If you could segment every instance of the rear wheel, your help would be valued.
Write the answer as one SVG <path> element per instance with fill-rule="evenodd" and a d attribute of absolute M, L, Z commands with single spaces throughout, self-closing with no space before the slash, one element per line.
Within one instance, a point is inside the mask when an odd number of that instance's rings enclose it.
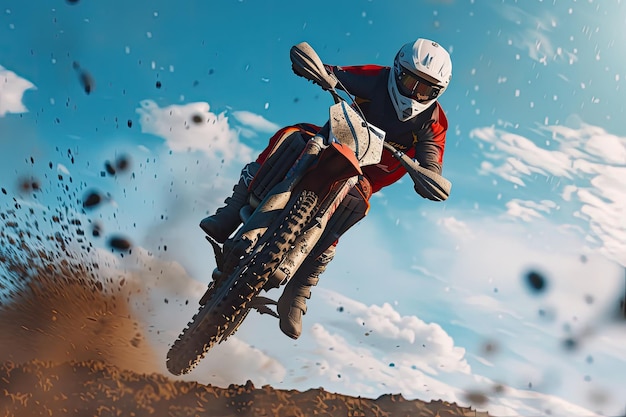
<path fill-rule="evenodd" d="M 310 220 L 317 202 L 317 195 L 309 191 L 302 191 L 289 213 L 276 231 L 266 248 L 253 257 L 247 264 L 238 269 L 227 279 L 209 289 L 205 297 L 206 301 L 172 345 L 167 354 L 167 368 L 172 374 L 177 375 L 189 373 L 213 346 L 224 340 L 236 331 L 248 313 L 250 301 L 258 295 L 285 255 L 291 248 L 296 238 Z"/>

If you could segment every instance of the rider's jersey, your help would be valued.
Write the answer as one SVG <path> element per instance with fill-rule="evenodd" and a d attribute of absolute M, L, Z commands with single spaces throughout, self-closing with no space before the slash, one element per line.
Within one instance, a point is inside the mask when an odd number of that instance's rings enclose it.
<path fill-rule="evenodd" d="M 326 66 L 327 69 L 332 71 L 340 82 L 350 93 L 354 95 L 368 122 L 380 128 L 386 132 L 385 141 L 418 161 L 423 167 L 441 175 L 446 134 L 448 124 L 444 111 L 436 100 L 431 106 L 413 118 L 403 122 L 398 119 L 388 91 L 388 80 L 390 68 L 376 65 L 352 66 Z M 363 167 L 364 176 L 370 181 L 373 193 L 399 180 L 407 172 L 387 149 L 384 149 L 380 164 Z"/>

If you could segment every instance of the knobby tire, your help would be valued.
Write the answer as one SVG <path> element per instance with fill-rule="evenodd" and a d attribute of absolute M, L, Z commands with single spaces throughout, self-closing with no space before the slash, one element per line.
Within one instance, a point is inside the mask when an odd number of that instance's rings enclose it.
<path fill-rule="evenodd" d="M 206 303 L 202 305 L 168 351 L 166 364 L 169 371 L 175 375 L 182 375 L 190 372 L 213 346 L 223 341 L 237 330 L 250 310 L 249 302 L 258 295 L 293 244 L 296 238 L 310 220 L 317 202 L 317 194 L 304 190 L 298 197 L 292 208 L 264 249 L 250 259 L 247 267 L 235 269 L 234 274 L 209 290 L 210 293 Z"/>

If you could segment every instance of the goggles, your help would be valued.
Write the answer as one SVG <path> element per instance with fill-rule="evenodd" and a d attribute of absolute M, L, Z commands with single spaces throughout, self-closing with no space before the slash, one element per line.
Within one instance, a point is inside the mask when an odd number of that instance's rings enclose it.
<path fill-rule="evenodd" d="M 429 101 L 435 99 L 439 94 L 442 87 L 434 84 L 431 82 L 423 78 L 416 75 L 400 65 L 398 65 L 395 70 L 396 74 L 396 80 L 399 91 L 403 95 L 419 102 Z"/>

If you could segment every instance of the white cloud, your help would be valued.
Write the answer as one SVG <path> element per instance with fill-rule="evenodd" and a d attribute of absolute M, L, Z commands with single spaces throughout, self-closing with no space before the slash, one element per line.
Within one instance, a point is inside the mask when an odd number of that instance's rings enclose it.
<path fill-rule="evenodd" d="M 545 65 L 550 61 L 563 60 L 571 64 L 577 61 L 577 55 L 563 48 L 555 45 L 551 38 L 555 29 L 559 28 L 558 19 L 545 11 L 542 16 L 536 16 L 529 13 L 516 6 L 503 4 L 499 4 L 495 9 L 504 19 L 514 23 L 506 28 L 509 42 L 516 48 L 527 51 L 530 58 Z"/>
<path fill-rule="evenodd" d="M 373 305 L 369 306 L 336 293 L 330 293 L 320 290 L 325 299 L 333 306 L 337 308 L 342 307 L 346 315 L 352 317 L 353 326 L 346 330 L 358 337 L 367 331 L 371 343 L 382 346 L 391 340 L 402 344 L 403 348 L 410 351 L 417 347 L 427 346 L 420 356 L 411 365 L 433 375 L 442 372 L 457 372 L 470 373 L 470 368 L 463 358 L 464 354 L 464 349 L 455 346 L 453 341 L 437 323 L 426 323 L 414 316 L 401 316 L 390 304 L 385 303 L 381 306 Z M 398 352 L 402 355 L 402 349 Z"/>
<path fill-rule="evenodd" d="M 613 135 L 598 127 L 579 122 L 579 127 L 547 126 L 542 128 L 558 146 L 554 149 L 540 147 L 531 139 L 490 127 L 475 129 L 470 135 L 479 141 L 479 146 L 489 145 L 488 151 L 484 155 L 490 160 L 481 162 L 481 173 L 496 175 L 516 185 L 526 185 L 537 174 L 555 181 L 560 188 L 563 201 L 576 205 L 575 212 L 567 222 L 573 222 L 576 215 L 589 223 L 589 238 L 598 239 L 604 252 L 626 266 L 626 198 L 626 138 Z M 538 200 L 534 204 L 529 201 L 513 200 L 507 203 L 507 209 L 510 215 L 519 217 L 526 221 L 543 217 L 542 212 L 549 214 L 550 210 L 558 205 L 545 206 L 543 193 L 536 193 Z M 550 190 L 551 198 L 555 190 Z M 560 210 L 552 210 L 553 214 Z"/>
<path fill-rule="evenodd" d="M 70 175 L 70 171 L 69 170 L 64 164 L 58 163 L 57 166 L 57 172 L 58 172 L 65 175 Z"/>
<path fill-rule="evenodd" d="M 153 100 L 142 100 L 141 107 L 136 110 L 140 117 L 142 132 L 156 135 L 165 139 L 169 148 L 176 152 L 193 151 L 201 151 L 215 159 L 233 160 L 249 162 L 252 160 L 252 150 L 240 142 L 236 131 L 230 127 L 227 116 L 223 113 L 217 114 L 210 112 L 209 104 L 204 102 L 191 103 L 184 105 L 172 105 L 160 108 Z"/>
<path fill-rule="evenodd" d="M 272 133 L 280 129 L 280 126 L 274 123 L 269 121 L 262 116 L 248 111 L 234 111 L 232 114 L 239 122 L 256 130 L 263 132 Z"/>
<path fill-rule="evenodd" d="M 412 398 L 418 397 L 443 398 L 453 402 L 460 402 L 463 390 L 449 385 L 434 378 L 430 372 L 422 372 L 416 363 L 423 364 L 427 361 L 418 354 L 411 354 L 407 348 L 404 352 L 388 351 L 379 351 L 370 347 L 361 347 L 353 345 L 338 333 L 332 333 L 320 324 L 312 326 L 311 333 L 315 346 L 314 355 L 307 364 L 311 369 L 316 369 L 319 374 L 330 382 L 341 384 L 343 392 L 347 392 L 353 395 L 361 395 L 376 396 L 386 393 L 399 393 Z M 434 365 L 438 365 L 435 355 L 431 353 L 430 358 Z"/>
<path fill-rule="evenodd" d="M 468 238 L 472 236 L 472 232 L 467 225 L 467 224 L 461 221 L 454 217 L 446 217 L 440 218 L 437 222 L 437 224 L 441 225 L 445 230 L 459 238 Z"/>
<path fill-rule="evenodd" d="M 532 341 L 532 336 L 522 331 L 518 344 L 529 347 L 517 350 L 526 358 L 514 366 L 496 353 L 486 356 L 476 356 L 456 346 L 449 334 L 436 324 L 427 324 L 415 316 L 403 316 L 388 304 L 368 306 L 332 291 L 319 289 L 315 292 L 334 308 L 343 307 L 338 319 L 312 325 L 305 337 L 306 354 L 300 351 L 304 368 L 326 381 L 322 384 L 325 388 L 352 395 L 374 397 L 387 393 L 400 393 L 406 398 L 419 398 L 425 401 L 439 399 L 488 410 L 494 416 L 540 415 L 548 410 L 555 416 L 598 416 L 594 412 L 554 395 L 541 392 L 541 380 L 545 375 L 531 365 L 536 361 L 547 364 L 554 363 L 557 358 Z M 484 296 L 467 299 L 466 306 L 476 311 L 494 309 L 507 314 L 518 322 L 524 318 L 496 299 Z M 539 390 L 515 388 L 516 378 L 524 375 L 520 363 L 524 364 Z M 495 375 L 506 375 L 497 379 L 485 376 L 468 366 L 466 356 L 489 369 Z M 488 400 L 488 404 L 472 404 L 468 393 L 483 393 Z M 549 373 L 552 365 L 545 365 Z"/>
<path fill-rule="evenodd" d="M 26 107 L 22 102 L 25 91 L 31 89 L 36 89 L 36 87 L 29 81 L 19 76 L 15 73 L 6 69 L 0 65 L 0 117 L 2 117 L 9 113 L 23 113 L 28 111 Z"/>
<path fill-rule="evenodd" d="M 545 217 L 542 213 L 549 214 L 554 209 L 558 209 L 558 206 L 553 201 L 545 200 L 537 202 L 533 201 L 526 201 L 518 199 L 514 199 L 506 203 L 507 215 L 508 215 L 514 218 L 518 218 L 528 222 Z"/>
<path fill-rule="evenodd" d="M 597 409 L 612 415 L 621 408 L 619 375 L 626 370 L 621 347 L 626 339 L 609 344 L 600 342 L 607 335 L 624 339 L 623 326 L 610 334 L 608 307 L 615 307 L 618 295 L 623 294 L 623 268 L 592 249 L 579 232 L 554 221 L 550 214 L 558 207 L 551 199 L 519 201 L 544 216 L 531 222 L 513 222 L 509 216 L 494 215 L 493 210 L 468 212 L 447 207 L 442 212 L 435 206 L 416 218 L 414 208 L 403 212 L 394 207 L 394 217 L 415 219 L 405 228 L 374 227 L 372 222 L 362 225 L 356 233 L 343 237 L 338 248 L 338 256 L 319 284 L 361 302 L 342 300 L 341 296 L 315 288 L 305 322 L 318 322 L 329 335 L 317 341 L 318 349 L 314 353 L 329 371 L 323 375 L 334 390 L 356 392 L 355 380 L 368 381 L 375 394 L 398 391 L 410 397 L 410 389 L 396 385 L 380 385 L 389 372 L 411 381 L 415 390 L 433 368 L 436 372 L 435 380 L 455 388 L 448 390 L 463 401 L 465 388 L 486 393 L 491 401 L 487 407 L 492 415 L 543 415 L 548 408 L 555 415 L 593 415 Z M 437 337 L 432 358 L 420 342 L 431 335 L 429 329 L 414 325 L 412 319 L 421 324 L 436 322 L 445 336 Z M 473 235 L 464 239 L 454 234 L 442 233 L 442 224 L 449 218 L 459 219 Z M 536 271 L 545 277 L 547 284 L 544 292 L 534 292 L 524 279 L 529 271 Z M 471 366 L 470 373 L 441 371 L 438 360 Z M 450 398 L 434 395 L 429 383 L 416 397 L 421 399 Z M 589 399 L 598 389 L 611 398 L 600 405 Z M 570 351 L 562 348 L 568 335 L 579 343 L 579 349 Z M 451 345 L 465 351 L 459 360 L 444 342 L 450 336 Z M 326 314 L 317 301 L 320 294 L 331 307 Z M 367 370 L 353 370 L 349 363 L 358 359 Z M 493 389 L 496 383 L 505 385 L 505 392 L 495 396 Z M 312 342 L 304 334 L 300 346 L 306 349 Z M 414 239 L 416 229 L 423 236 L 437 236 L 433 239 Z M 593 365 L 584 361 L 587 355 L 596 358 Z M 480 377 L 494 382 L 477 383 L 474 379 Z M 496 347 L 490 351 L 484 350 L 487 342 Z M 399 373 L 401 368 L 421 375 Z M 409 330 L 413 331 L 415 343 L 410 343 Z M 588 374 L 594 376 L 590 382 L 583 379 Z M 337 342 L 349 345 L 337 349 Z M 335 378 L 338 370 L 342 372 L 342 378 Z"/>
<path fill-rule="evenodd" d="M 497 161 L 504 161 L 499 168 L 507 167 L 511 172 L 523 175 L 540 174 L 546 176 L 559 176 L 570 178 L 572 174 L 572 160 L 565 152 L 553 151 L 539 147 L 531 140 L 522 136 L 492 127 L 476 128 L 470 132 L 470 136 L 488 144 L 491 148 L 484 154 Z"/>

